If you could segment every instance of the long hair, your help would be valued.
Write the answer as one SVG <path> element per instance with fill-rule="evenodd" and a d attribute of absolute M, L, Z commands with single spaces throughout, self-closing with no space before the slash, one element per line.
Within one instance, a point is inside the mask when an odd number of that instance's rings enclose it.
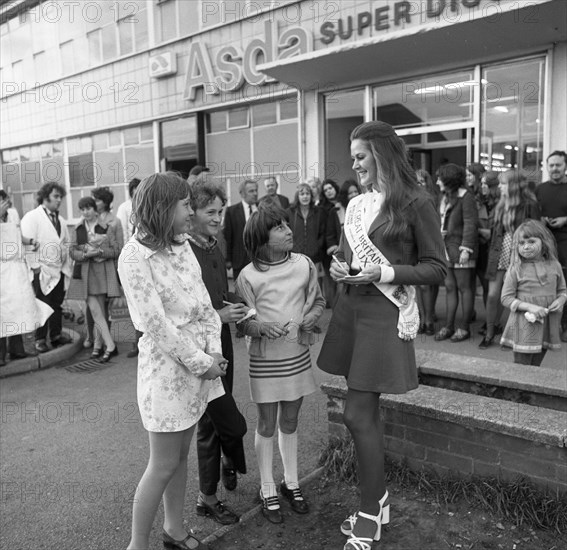
<path fill-rule="evenodd" d="M 327 184 L 334 188 L 336 194 L 335 197 L 335 201 L 338 200 L 338 196 L 340 191 L 339 187 L 335 181 L 331 179 L 327 178 L 322 181 L 320 191 L 320 201 L 319 205 L 326 210 L 329 210 L 334 207 L 334 203 L 327 198 L 324 189 Z"/>
<path fill-rule="evenodd" d="M 310 210 L 314 206 L 315 202 L 315 199 L 312 187 L 307 183 L 300 183 L 297 187 L 292 204 L 294 208 L 300 206 L 299 199 L 299 194 L 301 190 L 308 190 L 310 194 L 311 198 L 309 205 Z"/>
<path fill-rule="evenodd" d="M 178 201 L 186 199 L 190 194 L 190 187 L 188 182 L 175 172 L 155 173 L 143 179 L 137 189 L 133 199 L 133 210 L 132 214 L 134 226 L 138 231 L 137 239 L 142 244 L 153 250 L 164 250 L 174 243 L 174 216 Z"/>
<path fill-rule="evenodd" d="M 500 180 L 508 186 L 507 193 L 503 193 L 494 210 L 494 225 L 501 224 L 506 231 L 513 231 L 517 222 L 518 218 L 527 202 L 536 202 L 536 198 L 530 187 L 527 176 L 523 171 L 515 170 L 510 170 L 500 175 Z"/>
<path fill-rule="evenodd" d="M 356 127 L 350 135 L 350 141 L 357 139 L 367 142 L 375 161 L 380 181 L 381 189 L 384 194 L 383 210 L 389 218 L 384 233 L 385 240 L 392 242 L 400 237 L 406 232 L 408 225 L 407 219 L 403 216 L 402 208 L 407 200 L 417 196 L 422 193 L 416 178 L 415 172 L 410 163 L 405 145 L 402 139 L 398 137 L 391 125 L 380 121 L 373 121 L 364 123 Z"/>
<path fill-rule="evenodd" d="M 285 211 L 279 207 L 274 202 L 262 201 L 258 204 L 257 211 L 252 213 L 244 228 L 243 237 L 244 245 L 250 257 L 255 268 L 261 271 L 268 269 L 261 262 L 271 261 L 270 252 L 267 245 L 269 240 L 269 233 L 271 229 L 278 226 L 287 221 L 287 216 Z"/>
<path fill-rule="evenodd" d="M 423 186 L 425 190 L 433 199 L 436 206 L 438 208 L 441 198 L 441 191 L 438 185 L 434 182 L 432 177 L 429 172 L 423 169 L 419 169 L 415 171 L 419 182 L 420 176 L 424 182 Z"/>
<path fill-rule="evenodd" d="M 556 242 L 552 234 L 544 224 L 539 221 L 532 219 L 527 219 L 520 224 L 514 233 L 512 241 L 512 251 L 510 263 L 510 269 L 517 269 L 523 260 L 518 251 L 519 246 L 519 242 L 522 237 L 526 238 L 535 237 L 540 239 L 542 243 L 542 256 L 545 261 L 554 260 L 558 261 Z"/>
<path fill-rule="evenodd" d="M 338 201 L 346 210 L 349 200 L 348 195 L 351 187 L 355 187 L 360 195 L 362 192 L 361 186 L 359 184 L 355 179 L 347 179 L 341 186 L 338 196 Z"/>

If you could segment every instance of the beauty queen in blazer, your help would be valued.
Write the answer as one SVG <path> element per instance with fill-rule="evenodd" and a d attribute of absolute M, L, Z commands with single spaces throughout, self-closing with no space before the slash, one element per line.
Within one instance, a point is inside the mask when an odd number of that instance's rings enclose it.
<path fill-rule="evenodd" d="M 410 286 L 438 284 L 443 280 L 446 270 L 439 218 L 434 205 L 424 189 L 417 183 L 415 172 L 409 163 L 404 143 L 387 123 L 367 122 L 355 128 L 351 135 L 351 152 L 353 166 L 367 192 L 353 199 L 348 206 L 339 246 L 330 268 L 332 279 L 345 283 L 336 305 L 318 360 L 318 366 L 326 372 L 345 376 L 348 388 L 343 419 L 353 438 L 358 460 L 361 500 L 358 512 L 348 517 L 340 526 L 341 532 L 349 536 L 343 550 L 370 550 L 374 540 L 380 540 L 381 526 L 389 522 L 389 504 L 384 475 L 384 445 L 379 403 L 380 393 L 401 394 L 417 387 L 418 383 L 413 341 L 419 324 L 415 292 Z"/>

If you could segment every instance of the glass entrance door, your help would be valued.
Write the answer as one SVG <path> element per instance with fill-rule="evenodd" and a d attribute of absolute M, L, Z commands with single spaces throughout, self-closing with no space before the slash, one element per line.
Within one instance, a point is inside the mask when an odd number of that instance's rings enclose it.
<path fill-rule="evenodd" d="M 437 127 L 430 127 L 426 129 L 398 130 L 399 134 L 405 142 L 410 153 L 410 157 L 414 168 L 425 170 L 433 176 L 441 165 L 451 163 L 465 166 L 471 163 L 474 158 L 474 129 L 470 127 L 463 127 L 459 128 L 441 126 Z"/>

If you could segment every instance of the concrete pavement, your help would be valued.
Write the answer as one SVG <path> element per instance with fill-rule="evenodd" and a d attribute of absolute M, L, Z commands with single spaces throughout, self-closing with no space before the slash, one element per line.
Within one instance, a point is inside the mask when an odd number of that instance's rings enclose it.
<path fill-rule="evenodd" d="M 120 344 L 120 355 L 99 369 L 89 372 L 71 372 L 61 365 L 3 379 L 0 384 L 1 409 L 0 452 L 0 511 L 3 526 L 0 532 L 0 548 L 95 549 L 125 548 L 129 539 L 132 500 L 135 488 L 146 466 L 148 455 L 147 435 L 139 419 L 136 400 L 136 360 L 125 358 L 131 344 Z M 235 339 L 236 371 L 234 396 L 248 423 L 248 432 L 245 439 L 249 473 L 241 478 L 236 492 L 219 491 L 219 496 L 241 515 L 255 506 L 259 480 L 253 446 L 257 407 L 249 399 L 247 371 L 247 355 L 243 339 Z M 300 479 L 316 469 L 319 452 L 327 442 L 326 398 L 320 391 L 305 399 L 301 414 L 299 442 Z M 192 444 L 189 462 L 189 477 L 185 513 L 187 523 L 201 539 L 211 535 L 221 526 L 209 519 L 197 517 L 194 510 L 197 493 L 196 451 Z M 433 337 L 419 337 L 416 343 L 418 348 L 511 361 L 511 353 L 494 346 L 485 351 L 477 350 L 480 339 L 475 333 L 473 340 L 457 344 L 433 342 Z M 560 352 L 547 354 L 544 364 L 547 368 L 566 369 L 567 349 L 565 345 Z M 162 548 L 160 537 L 163 516 L 160 509 L 152 533 L 152 548 Z M 276 450 L 274 467 L 276 481 L 282 474 L 281 461 Z M 313 361 L 317 357 L 323 338 L 324 333 L 312 349 Z M 73 362 L 88 358 L 89 350 L 84 350 L 74 357 Z M 320 325 L 325 329 L 331 315 L 327 309 Z M 315 368 L 317 380 L 323 382 L 328 376 Z"/>

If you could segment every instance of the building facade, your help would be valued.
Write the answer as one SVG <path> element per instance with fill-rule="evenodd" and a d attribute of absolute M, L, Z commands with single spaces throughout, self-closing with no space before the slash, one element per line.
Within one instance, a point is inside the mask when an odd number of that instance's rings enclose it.
<path fill-rule="evenodd" d="M 0 3 L 0 143 L 3 187 L 8 190 L 21 213 L 34 207 L 34 193 L 45 181 L 60 181 L 68 190 L 63 215 L 78 217 L 77 202 L 95 186 L 111 186 L 117 205 L 126 198 L 128 180 L 168 168 L 187 173 L 194 164 L 207 164 L 211 175 L 226 185 L 231 202 L 238 199 L 237 185 L 244 179 L 277 176 L 281 191 L 292 198 L 298 181 L 311 177 L 330 177 L 339 182 L 353 176 L 348 144 L 350 130 L 363 121 L 377 119 L 391 123 L 410 148 L 414 165 L 434 173 L 440 164 L 482 162 L 487 168 L 499 171 L 514 167 L 530 170 L 535 180 L 545 179 L 544 159 L 554 149 L 567 149 L 567 3 L 562 0 L 242 0 L 238 1 L 176 0 L 81 2 L 63 0 L 42 2 L 10 1 Z"/>

